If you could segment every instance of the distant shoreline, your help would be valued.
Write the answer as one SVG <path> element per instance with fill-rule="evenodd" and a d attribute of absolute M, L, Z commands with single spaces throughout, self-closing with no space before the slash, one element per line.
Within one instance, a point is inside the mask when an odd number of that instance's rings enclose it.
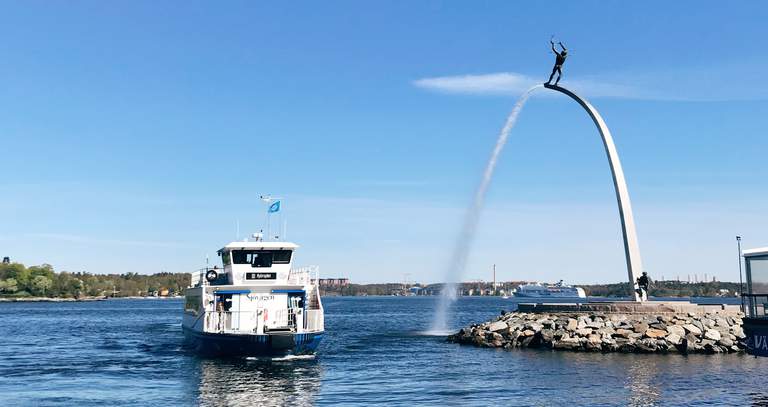
<path fill-rule="evenodd" d="M 69 298 L 61 297 L 20 297 L 16 298 L 10 297 L 0 297 L 0 303 L 19 302 L 83 302 L 102 301 L 119 299 L 132 300 L 164 300 L 181 299 L 184 297 L 140 297 L 136 296 L 124 297 L 105 297 L 102 296 L 98 297 Z"/>
<path fill-rule="evenodd" d="M 20 297 L 16 298 L 10 297 L 6 297 L 4 298 L 0 298 L 0 302 L 74 302 L 97 301 L 102 301 L 107 299 L 104 297 L 95 297 L 73 298 L 49 297 Z"/>

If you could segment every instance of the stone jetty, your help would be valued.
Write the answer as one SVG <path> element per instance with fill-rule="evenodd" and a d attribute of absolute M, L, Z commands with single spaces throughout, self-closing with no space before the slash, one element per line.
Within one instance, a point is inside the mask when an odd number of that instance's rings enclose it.
<path fill-rule="evenodd" d="M 726 315 L 719 313 L 666 313 L 660 314 L 584 313 L 562 312 L 557 313 L 503 312 L 499 317 L 487 322 L 466 327 L 448 337 L 448 341 L 481 347 L 511 349 L 518 348 L 541 348 L 559 350 L 605 352 L 644 353 L 742 353 L 745 349 L 741 315 Z"/>

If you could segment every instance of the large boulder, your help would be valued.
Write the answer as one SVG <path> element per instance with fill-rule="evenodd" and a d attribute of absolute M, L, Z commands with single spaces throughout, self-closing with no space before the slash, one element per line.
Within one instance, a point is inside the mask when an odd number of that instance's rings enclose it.
<path fill-rule="evenodd" d="M 554 337 L 554 331 L 551 329 L 545 328 L 547 329 L 543 329 L 538 333 L 540 333 L 541 339 L 544 343 L 548 343 L 552 341 Z"/>
<path fill-rule="evenodd" d="M 497 321 L 490 324 L 487 329 L 492 332 L 496 332 L 504 330 L 506 330 L 508 327 L 507 323 L 502 321 Z"/>
<path fill-rule="evenodd" d="M 652 323 L 648 326 L 651 328 L 659 330 L 665 330 L 667 329 L 667 325 L 665 323 L 661 322 L 655 322 L 657 323 Z"/>
<path fill-rule="evenodd" d="M 591 334 L 587 339 L 586 343 L 584 345 L 587 350 L 596 351 L 600 351 L 602 348 L 602 340 L 600 336 L 596 334 Z"/>
<path fill-rule="evenodd" d="M 704 338 L 714 341 L 719 341 L 721 338 L 721 333 L 718 331 L 714 329 L 708 329 L 704 334 Z"/>
<path fill-rule="evenodd" d="M 530 336 L 524 337 L 524 338 L 520 340 L 520 346 L 523 347 L 528 347 L 534 339 L 534 336 L 532 335 Z"/>
<path fill-rule="evenodd" d="M 642 332 L 631 332 L 629 335 L 629 339 L 633 339 L 637 340 L 641 339 L 644 335 L 646 333 Z"/>
<path fill-rule="evenodd" d="M 587 322 L 586 327 L 590 328 L 597 329 L 601 328 L 605 326 L 603 319 L 599 317 L 596 317 L 592 320 Z"/>
<path fill-rule="evenodd" d="M 667 342 L 673 345 L 680 345 L 682 341 L 682 337 L 676 333 L 671 333 L 665 338 Z"/>
<path fill-rule="evenodd" d="M 633 331 L 627 329 L 623 329 L 619 328 L 620 329 L 616 329 L 615 332 L 614 336 L 626 338 L 629 338 L 630 335 Z"/>
<path fill-rule="evenodd" d="M 615 324 L 619 324 L 623 321 L 625 321 L 627 320 L 627 316 L 623 314 L 611 314 L 609 317 L 610 321 L 614 323 Z"/>
<path fill-rule="evenodd" d="M 696 326 L 702 332 L 706 330 L 706 329 L 700 320 L 693 319 L 695 320 L 692 321 L 692 325 Z"/>
<path fill-rule="evenodd" d="M 606 326 L 605 327 L 599 328 L 597 331 L 598 334 L 605 336 L 610 336 L 614 334 L 615 332 L 615 330 L 613 328 Z"/>
<path fill-rule="evenodd" d="M 642 322 L 638 322 L 634 324 L 633 323 L 633 328 L 634 332 L 639 333 L 643 333 L 647 331 L 649 327 L 650 326 L 646 323 Z"/>
<path fill-rule="evenodd" d="M 526 337 L 531 337 L 536 333 L 532 330 L 528 329 L 521 331 L 521 336 Z"/>
<path fill-rule="evenodd" d="M 657 347 L 657 344 L 655 339 L 648 338 L 636 342 L 636 346 L 639 351 L 644 352 L 655 352 Z"/>
<path fill-rule="evenodd" d="M 718 342 L 718 344 L 724 347 L 729 348 L 734 345 L 734 343 L 730 338 L 726 337 L 722 337 Z"/>
<path fill-rule="evenodd" d="M 581 336 L 585 337 L 591 334 L 592 334 L 593 330 L 590 328 L 580 328 L 582 329 L 577 329 L 576 332 L 579 336 Z"/>
<path fill-rule="evenodd" d="M 727 320 L 725 318 L 721 317 L 716 317 L 715 320 L 715 326 L 729 328 L 731 324 L 729 324 Z"/>
<path fill-rule="evenodd" d="M 645 331 L 645 335 L 650 338 L 660 338 L 664 337 L 668 335 L 668 333 L 666 330 L 651 328 L 650 328 Z"/>
<path fill-rule="evenodd" d="M 677 325 L 671 325 L 667 327 L 667 330 L 671 336 L 672 333 L 676 335 L 680 337 L 684 337 L 686 332 L 683 326 Z"/>
<path fill-rule="evenodd" d="M 734 336 L 739 339 L 743 339 L 747 337 L 746 336 L 741 326 L 736 325 L 731 328 L 731 330 Z"/>
<path fill-rule="evenodd" d="M 702 331 L 703 330 L 694 324 L 685 324 L 687 325 L 683 325 L 683 327 L 686 331 L 695 335 L 701 335 Z M 693 322 L 697 322 L 699 321 L 695 321 Z"/>
<path fill-rule="evenodd" d="M 534 323 L 529 323 L 525 325 L 525 328 L 528 329 L 532 330 L 535 332 L 537 332 L 543 329 L 543 325 L 539 323 Z"/>
<path fill-rule="evenodd" d="M 572 318 L 569 318 L 566 326 L 566 330 L 573 332 L 574 330 L 575 332 L 578 327 L 578 321 Z"/>
<path fill-rule="evenodd" d="M 564 338 L 553 343 L 553 348 L 558 349 L 563 349 L 572 350 L 579 349 L 581 345 L 578 338 Z"/>

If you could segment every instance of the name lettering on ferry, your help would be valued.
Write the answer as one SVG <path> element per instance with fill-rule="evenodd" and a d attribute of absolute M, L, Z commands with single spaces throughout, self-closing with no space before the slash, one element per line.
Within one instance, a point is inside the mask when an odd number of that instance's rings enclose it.
<path fill-rule="evenodd" d="M 754 335 L 754 339 L 755 349 L 766 350 L 768 350 L 768 337 L 765 335 Z"/>
<path fill-rule="evenodd" d="M 250 272 L 246 273 L 246 279 L 249 280 L 272 280 L 276 279 L 276 273 L 272 272 Z"/>

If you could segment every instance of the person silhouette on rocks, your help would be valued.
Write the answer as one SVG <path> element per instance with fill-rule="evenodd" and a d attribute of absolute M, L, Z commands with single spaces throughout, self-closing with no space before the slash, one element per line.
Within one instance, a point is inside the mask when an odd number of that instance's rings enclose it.
<path fill-rule="evenodd" d="M 647 300 L 650 282 L 647 272 L 644 271 L 641 276 L 637 279 L 638 287 L 638 292 L 642 300 Z"/>

